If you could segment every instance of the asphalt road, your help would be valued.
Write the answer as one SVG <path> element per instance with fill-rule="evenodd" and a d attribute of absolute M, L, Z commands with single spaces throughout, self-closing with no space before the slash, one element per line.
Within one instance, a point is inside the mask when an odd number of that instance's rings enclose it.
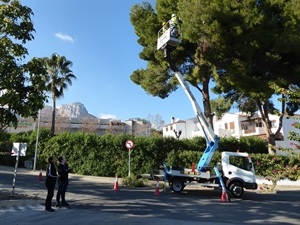
<path fill-rule="evenodd" d="M 0 225 L 9 224 L 31 224 L 36 223 L 41 225 L 66 224 L 104 224 L 108 225 L 117 224 L 127 225 L 132 224 L 141 224 L 145 225 L 162 224 L 166 225 L 173 224 L 179 225 L 183 224 L 188 225 L 205 224 L 209 225 L 230 224 L 273 224 L 271 225 L 283 224 L 300 225 L 300 188 L 294 188 L 290 190 L 285 188 L 277 190 L 277 194 L 272 194 L 260 193 L 256 191 L 246 191 L 244 195 L 243 199 L 232 199 L 231 202 L 221 202 L 221 189 L 194 188 L 187 188 L 180 194 L 176 194 L 168 190 L 164 193 L 162 188 L 159 196 L 155 196 L 155 183 L 147 187 L 139 188 L 124 188 L 119 180 L 120 191 L 113 190 L 115 178 L 111 178 L 80 176 L 71 174 L 69 189 L 67 195 L 68 202 L 72 205 L 68 208 L 58 208 L 55 213 L 45 212 L 43 204 L 38 204 L 27 206 L 10 206 L 0 205 Z M 43 181 L 38 181 L 38 177 L 39 171 L 34 172 L 26 169 L 20 169 L 18 172 L 15 187 L 15 193 L 34 194 L 42 198 L 46 197 L 46 189 Z M 9 168 L 0 166 L 0 189 L 12 191 L 13 168 Z"/>

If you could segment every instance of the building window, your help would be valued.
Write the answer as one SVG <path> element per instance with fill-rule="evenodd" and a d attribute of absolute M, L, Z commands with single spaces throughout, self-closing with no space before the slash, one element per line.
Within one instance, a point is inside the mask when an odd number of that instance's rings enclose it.
<path fill-rule="evenodd" d="M 256 127 L 263 127 L 263 126 L 262 122 L 256 122 Z"/>
<path fill-rule="evenodd" d="M 234 122 L 230 122 L 229 124 L 230 130 L 231 133 L 235 133 L 235 126 Z"/>
<path fill-rule="evenodd" d="M 225 123 L 225 129 L 229 130 L 228 129 L 228 125 L 229 124 Z"/>
<path fill-rule="evenodd" d="M 247 130 L 248 128 L 249 127 L 245 124 L 242 124 L 242 130 Z"/>

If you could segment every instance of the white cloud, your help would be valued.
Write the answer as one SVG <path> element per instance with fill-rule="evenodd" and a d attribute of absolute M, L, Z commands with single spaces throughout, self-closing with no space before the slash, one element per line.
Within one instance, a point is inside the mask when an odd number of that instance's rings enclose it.
<path fill-rule="evenodd" d="M 100 114 L 99 118 L 102 119 L 116 119 L 118 118 L 114 115 L 110 114 Z"/>
<path fill-rule="evenodd" d="M 55 33 L 55 36 L 60 39 L 64 41 L 70 42 L 73 43 L 74 41 L 74 39 L 70 36 L 66 34 L 62 33 Z"/>

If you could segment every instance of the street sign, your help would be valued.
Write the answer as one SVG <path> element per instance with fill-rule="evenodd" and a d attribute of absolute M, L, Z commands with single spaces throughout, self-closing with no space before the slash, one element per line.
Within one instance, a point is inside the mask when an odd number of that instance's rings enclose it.
<path fill-rule="evenodd" d="M 128 153 L 128 177 L 130 177 L 130 164 L 131 158 L 130 160 L 131 150 L 132 150 L 134 146 L 134 142 L 131 140 L 127 140 L 125 144 L 126 148 L 129 150 Z"/>
<path fill-rule="evenodd" d="M 130 150 L 134 147 L 134 142 L 131 140 L 127 140 L 125 144 L 126 148 Z"/>
<path fill-rule="evenodd" d="M 19 157 L 22 156 L 26 156 L 27 144 L 28 143 L 13 143 L 13 147 L 11 153 L 12 153 L 11 156 L 16 156 L 15 170 L 14 174 L 13 183 L 12 196 L 14 196 L 15 188 L 16 179 L 18 166 L 19 162 Z"/>
<path fill-rule="evenodd" d="M 12 149 L 11 156 L 26 156 L 27 144 L 28 143 L 13 143 L 13 147 Z"/>

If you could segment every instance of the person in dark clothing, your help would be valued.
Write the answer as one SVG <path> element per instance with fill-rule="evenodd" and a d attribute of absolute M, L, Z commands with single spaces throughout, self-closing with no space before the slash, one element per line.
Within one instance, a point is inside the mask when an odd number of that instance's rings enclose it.
<path fill-rule="evenodd" d="M 57 179 L 57 172 L 55 164 L 56 161 L 54 157 L 49 157 L 48 162 L 46 174 L 46 179 L 45 184 L 47 188 L 47 195 L 45 203 L 45 210 L 49 211 L 50 212 L 54 212 L 55 210 L 51 208 L 52 200 L 54 193 L 55 186 Z"/>
<path fill-rule="evenodd" d="M 56 197 L 56 207 L 60 207 L 62 206 L 66 207 L 70 205 L 65 201 L 65 196 L 69 182 L 68 176 L 69 172 L 69 168 L 65 158 L 61 157 L 59 157 L 58 174 L 59 174 L 58 181 L 58 189 Z"/>

